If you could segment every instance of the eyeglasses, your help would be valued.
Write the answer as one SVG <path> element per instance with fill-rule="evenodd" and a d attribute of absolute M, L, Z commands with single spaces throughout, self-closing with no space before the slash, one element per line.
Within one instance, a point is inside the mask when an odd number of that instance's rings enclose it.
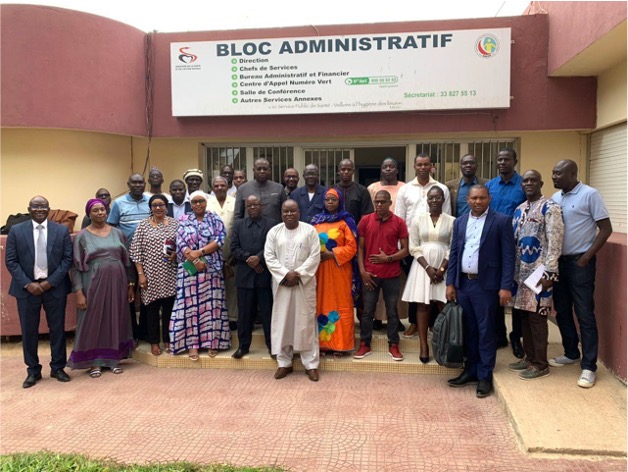
<path fill-rule="evenodd" d="M 151 204 L 151 207 L 154 208 L 158 209 L 160 208 L 164 208 L 167 206 L 164 204 Z"/>
<path fill-rule="evenodd" d="M 206 200 L 202 199 L 200 200 L 192 200 L 190 203 L 193 205 L 202 205 L 207 203 Z"/>
<path fill-rule="evenodd" d="M 100 194 L 97 194 L 96 197 L 99 198 L 109 198 L 110 196 L 110 194 L 108 193 L 104 193 Z"/>
<path fill-rule="evenodd" d="M 47 206 L 31 206 L 29 207 L 31 210 L 38 211 L 42 211 L 40 210 L 46 211 L 44 210 L 49 210 L 49 207 Z"/>

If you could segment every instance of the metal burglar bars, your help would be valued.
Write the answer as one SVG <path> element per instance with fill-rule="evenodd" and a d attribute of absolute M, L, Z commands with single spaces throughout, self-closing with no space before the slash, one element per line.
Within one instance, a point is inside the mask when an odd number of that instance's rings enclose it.
<path fill-rule="evenodd" d="M 220 175 L 220 170 L 223 165 L 230 165 L 235 169 L 233 170 L 246 169 L 246 147 L 206 147 L 207 165 L 206 173 L 207 177 L 207 183 L 208 189 L 211 185 L 211 179 L 216 176 Z"/>
<path fill-rule="evenodd" d="M 416 146 L 416 156 L 420 153 L 427 153 L 431 158 L 435 168 L 435 173 L 434 178 L 442 183 L 456 178 L 460 175 L 459 170 L 459 163 L 462 156 L 468 153 L 473 154 L 478 159 L 478 169 L 477 174 L 481 177 L 488 179 L 492 178 L 497 175 L 495 157 L 500 149 L 508 147 L 517 150 L 515 139 L 506 139 L 502 140 L 472 141 L 419 142 Z"/>
<path fill-rule="evenodd" d="M 294 148 L 290 146 L 255 146 L 253 150 L 254 161 L 261 158 L 266 159 L 269 161 L 271 168 L 271 173 L 270 180 L 280 183 L 283 183 L 283 174 L 286 169 L 294 166 Z"/>
<path fill-rule="evenodd" d="M 340 149 L 304 149 L 305 159 L 305 164 L 316 164 L 320 170 L 320 180 L 322 185 L 329 187 L 335 183 L 337 175 L 337 165 L 342 159 L 351 159 L 351 149 L 342 148 Z"/>

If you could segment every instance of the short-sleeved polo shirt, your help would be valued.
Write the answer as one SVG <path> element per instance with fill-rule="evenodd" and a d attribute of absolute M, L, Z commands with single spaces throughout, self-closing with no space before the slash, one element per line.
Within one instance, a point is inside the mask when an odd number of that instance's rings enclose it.
<path fill-rule="evenodd" d="M 562 255 L 580 254 L 589 250 L 597 234 L 597 222 L 609 218 L 608 211 L 602 198 L 597 190 L 580 182 L 570 191 L 565 193 L 561 191 L 555 193 L 551 198 L 561 206 L 563 212 L 564 232 Z"/>
<path fill-rule="evenodd" d="M 399 250 L 399 240 L 408 238 L 408 230 L 406 224 L 403 219 L 393 214 L 386 220 L 379 218 L 375 212 L 362 217 L 358 226 L 358 233 L 360 238 L 364 238 L 364 267 L 366 271 L 371 273 L 380 278 L 394 278 L 400 276 L 400 261 L 394 261 L 390 263 L 380 264 L 373 264 L 369 262 L 369 256 L 373 254 L 379 254 L 380 250 L 389 255 L 396 254 Z"/>

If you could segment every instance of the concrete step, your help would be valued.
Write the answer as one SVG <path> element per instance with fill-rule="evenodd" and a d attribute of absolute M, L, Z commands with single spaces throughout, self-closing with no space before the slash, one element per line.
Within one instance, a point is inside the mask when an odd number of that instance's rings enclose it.
<path fill-rule="evenodd" d="M 373 353 L 363 359 L 353 359 L 353 352 L 346 353 L 342 358 L 335 358 L 329 354 L 321 357 L 320 371 L 384 372 L 395 373 L 413 373 L 457 376 L 460 370 L 446 368 L 438 365 L 432 358 L 428 364 L 424 364 L 419 361 L 419 344 L 417 336 L 409 339 L 401 338 L 400 349 L 405 357 L 403 361 L 394 361 L 388 353 L 388 344 L 385 332 L 374 331 L 371 345 Z M 277 362 L 270 357 L 265 345 L 262 329 L 258 328 L 254 331 L 250 352 L 240 360 L 231 358 L 238 346 L 237 332 L 232 332 L 232 348 L 221 352 L 213 358 L 201 350 L 198 361 L 191 361 L 186 354 L 172 355 L 164 352 L 161 356 L 152 356 L 149 343 L 141 342 L 133 354 L 133 358 L 140 362 L 157 367 L 170 368 L 212 368 L 273 370 L 277 368 Z M 295 357 L 294 368 L 298 370 L 304 370 L 297 353 Z M 356 335 L 356 347 L 359 346 L 359 335 Z"/>

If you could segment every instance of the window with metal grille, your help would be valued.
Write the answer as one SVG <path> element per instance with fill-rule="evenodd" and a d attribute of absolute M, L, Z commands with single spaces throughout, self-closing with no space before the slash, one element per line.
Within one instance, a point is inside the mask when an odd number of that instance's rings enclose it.
<path fill-rule="evenodd" d="M 339 162 L 344 159 L 351 159 L 351 149 L 342 148 L 344 149 L 304 149 L 305 159 L 305 164 L 314 164 L 318 166 L 320 171 L 320 175 L 321 185 L 330 187 L 334 185 L 337 179 L 337 167 Z"/>
<path fill-rule="evenodd" d="M 490 179 L 497 175 L 495 157 L 500 150 L 508 147 L 516 150 L 514 139 L 505 139 L 505 140 L 471 141 L 429 142 L 421 142 L 416 144 L 416 154 L 425 153 L 429 155 L 434 165 L 435 171 L 434 178 L 442 183 L 460 177 L 459 164 L 461 157 L 467 154 L 472 154 L 477 158 L 478 164 L 478 168 L 477 175 L 486 179 Z M 408 178 L 412 177 L 408 174 Z"/>
<path fill-rule="evenodd" d="M 289 146 L 257 146 L 253 148 L 253 155 L 254 161 L 262 158 L 269 161 L 271 169 L 271 175 L 270 180 L 281 183 L 283 183 L 283 174 L 285 170 L 294 166 L 294 148 Z"/>
<path fill-rule="evenodd" d="M 207 169 L 205 169 L 207 177 L 207 186 L 210 187 L 212 178 L 220 175 L 221 168 L 225 165 L 231 165 L 235 170 L 246 169 L 246 147 L 228 146 L 217 146 L 215 147 L 206 147 L 207 165 Z"/>

